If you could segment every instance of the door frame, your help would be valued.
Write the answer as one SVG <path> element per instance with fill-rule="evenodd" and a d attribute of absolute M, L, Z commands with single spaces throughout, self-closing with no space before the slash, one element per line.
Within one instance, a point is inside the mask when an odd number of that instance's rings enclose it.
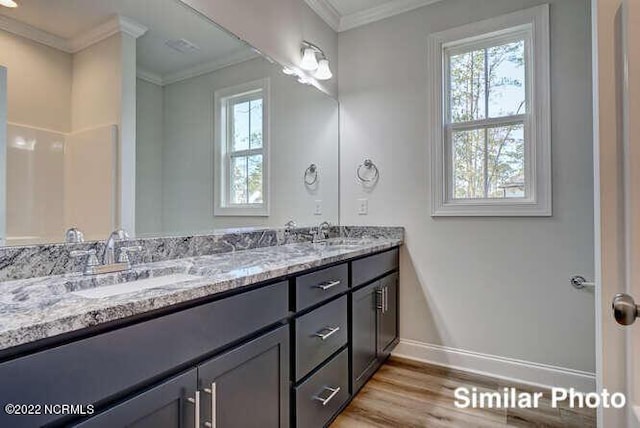
<path fill-rule="evenodd" d="M 628 353 L 630 349 L 629 330 L 617 325 L 612 315 L 611 302 L 615 294 L 630 292 L 627 285 L 629 276 L 629 240 L 627 236 L 630 216 L 629 169 L 626 163 L 629 150 L 626 113 L 627 109 L 627 62 L 625 42 L 626 31 L 625 0 L 591 0 L 592 12 L 593 117 L 594 147 L 594 210 L 596 298 L 596 383 L 598 391 L 623 392 L 627 394 L 627 406 L 620 410 L 598 408 L 598 427 L 637 426 L 634 411 L 633 389 L 627 379 L 632 372 Z"/>

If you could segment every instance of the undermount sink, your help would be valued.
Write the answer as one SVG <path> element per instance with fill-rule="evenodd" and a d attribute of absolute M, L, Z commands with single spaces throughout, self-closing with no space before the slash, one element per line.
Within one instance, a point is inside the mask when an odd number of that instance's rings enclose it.
<path fill-rule="evenodd" d="M 73 295 L 91 299 L 107 298 L 119 295 L 137 292 L 148 289 L 159 288 L 170 285 L 200 279 L 202 277 L 186 274 L 173 274 L 162 276 L 139 280 L 121 283 L 113 285 L 103 286 L 72 292 Z"/>
<path fill-rule="evenodd" d="M 332 250 L 348 250 L 356 248 L 363 244 L 363 240 L 345 239 L 337 239 L 333 240 L 329 240 L 322 242 L 314 244 L 320 248 L 324 248 Z"/>

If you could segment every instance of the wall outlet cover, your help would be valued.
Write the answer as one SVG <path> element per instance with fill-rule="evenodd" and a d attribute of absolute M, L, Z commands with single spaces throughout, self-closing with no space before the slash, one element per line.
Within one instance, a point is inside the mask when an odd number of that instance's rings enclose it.
<path fill-rule="evenodd" d="M 314 215 L 322 215 L 322 201 L 320 200 L 316 200 L 315 202 Z"/>
<path fill-rule="evenodd" d="M 361 215 L 368 215 L 368 199 L 358 199 L 358 214 Z"/>

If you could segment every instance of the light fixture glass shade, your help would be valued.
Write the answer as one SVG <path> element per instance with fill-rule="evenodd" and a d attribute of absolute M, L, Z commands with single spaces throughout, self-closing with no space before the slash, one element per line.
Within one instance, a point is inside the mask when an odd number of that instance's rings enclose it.
<path fill-rule="evenodd" d="M 304 51 L 302 60 L 301 64 L 301 68 L 307 71 L 315 71 L 319 65 L 316 56 L 316 52 L 311 48 L 305 48 Z"/>
<path fill-rule="evenodd" d="M 16 1 L 12 0 L 0 0 L 0 6 L 2 6 L 10 8 L 14 8 L 18 7 L 18 3 Z"/>
<path fill-rule="evenodd" d="M 321 59 L 319 62 L 318 68 L 315 74 L 314 75 L 315 78 L 319 80 L 328 80 L 332 78 L 333 76 L 329 66 L 329 61 L 326 59 Z"/>

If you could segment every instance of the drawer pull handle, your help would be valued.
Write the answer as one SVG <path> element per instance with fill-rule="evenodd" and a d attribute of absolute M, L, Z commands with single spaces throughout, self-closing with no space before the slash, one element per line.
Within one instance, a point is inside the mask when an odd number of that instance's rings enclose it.
<path fill-rule="evenodd" d="M 337 280 L 333 281 L 329 281 L 321 283 L 313 287 L 316 288 L 320 289 L 323 291 L 329 290 L 330 289 L 341 284 L 341 280 Z"/>
<path fill-rule="evenodd" d="M 324 387 L 322 392 L 319 394 L 313 397 L 313 400 L 319 401 L 322 405 L 322 406 L 326 406 L 341 390 L 340 386 L 336 388 Z M 321 397 L 320 394 L 325 391 L 325 390 L 330 392 L 329 396 L 325 398 Z"/>
<path fill-rule="evenodd" d="M 332 328 L 327 327 L 314 334 L 314 336 L 319 338 L 323 341 L 327 340 L 331 336 L 339 331 L 340 331 L 340 327 L 336 327 Z M 327 333 L 322 334 L 324 333 L 321 332 L 326 331 Z"/>
<path fill-rule="evenodd" d="M 187 402 L 194 404 L 194 424 L 195 428 L 200 428 L 201 424 L 200 423 L 200 392 L 198 389 L 195 393 L 195 398 L 188 397 Z"/>

